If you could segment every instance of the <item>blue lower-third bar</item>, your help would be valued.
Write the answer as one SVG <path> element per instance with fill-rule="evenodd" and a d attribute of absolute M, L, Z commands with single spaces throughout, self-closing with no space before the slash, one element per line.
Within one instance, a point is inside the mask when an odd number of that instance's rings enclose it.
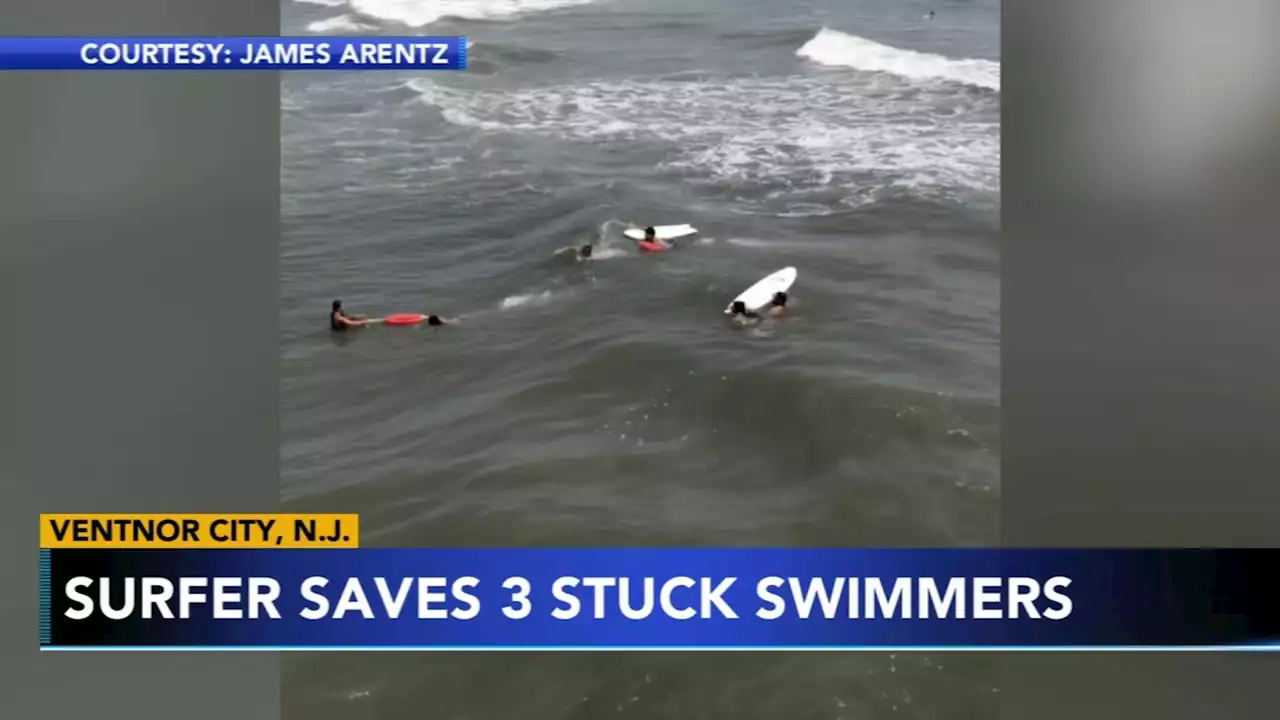
<path fill-rule="evenodd" d="M 382 70 L 465 70 L 467 65 L 467 41 L 465 37 L 337 37 L 315 38 L 273 37 L 0 37 L 0 70 L 209 70 L 254 71 L 342 70 L 353 71 Z"/>

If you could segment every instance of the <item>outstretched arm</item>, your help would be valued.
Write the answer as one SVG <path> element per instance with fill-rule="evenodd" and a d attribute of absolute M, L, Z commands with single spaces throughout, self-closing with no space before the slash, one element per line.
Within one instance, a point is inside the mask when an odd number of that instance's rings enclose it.
<path fill-rule="evenodd" d="M 360 327 L 364 326 L 381 324 L 384 322 L 384 318 L 367 318 L 363 316 L 353 316 L 347 318 L 348 324 L 354 326 Z"/>

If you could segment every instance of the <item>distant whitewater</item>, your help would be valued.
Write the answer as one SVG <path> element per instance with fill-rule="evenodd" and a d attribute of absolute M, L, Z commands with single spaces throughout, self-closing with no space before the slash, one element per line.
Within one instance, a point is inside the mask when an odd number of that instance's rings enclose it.
<path fill-rule="evenodd" d="M 1000 91 L 1000 64 L 994 61 L 979 59 L 952 59 L 939 55 L 896 48 L 854 35 L 823 28 L 809 41 L 797 50 L 797 55 L 823 65 L 845 67 L 868 72 L 883 72 L 914 80 L 945 80 Z"/>
<path fill-rule="evenodd" d="M 306 28 L 308 32 L 320 34 L 349 34 L 367 32 L 374 30 L 374 26 L 363 23 L 348 15 L 340 15 L 330 18 L 310 23 Z"/>
<path fill-rule="evenodd" d="M 522 294 L 507 297 L 502 300 L 500 304 L 501 309 L 509 309 L 531 305 L 539 305 L 549 303 L 553 298 L 555 294 L 553 291 L 547 290 L 541 292 Z"/>
<path fill-rule="evenodd" d="M 423 27 L 444 18 L 496 21 L 509 20 L 518 16 L 566 7 L 588 4 L 595 0 L 344 0 L 297 0 L 302 3 L 335 7 L 344 5 L 361 18 L 416 28 Z M 350 29 L 368 29 L 359 21 L 347 17 L 345 23 L 356 27 Z M 313 25 L 310 29 L 314 32 L 325 32 Z M 335 19 L 334 23 L 339 25 L 344 23 Z M 337 27 L 329 27 L 329 31 L 336 31 Z"/>
<path fill-rule="evenodd" d="M 999 183 L 999 134 L 996 98 L 957 98 L 958 85 L 909 81 L 913 84 L 934 84 L 910 95 L 898 96 L 861 92 L 857 84 L 806 75 L 779 77 L 706 77 L 694 82 L 673 83 L 659 79 L 622 79 L 535 86 L 519 89 L 456 89 L 422 78 L 406 84 L 449 123 L 486 132 L 536 134 L 591 143 L 664 141 L 672 147 L 660 168 L 726 183 L 769 182 L 771 192 L 786 194 L 852 186 L 872 176 L 901 185 L 995 190 Z M 950 112 L 937 114 L 934 103 L 948 103 Z"/>

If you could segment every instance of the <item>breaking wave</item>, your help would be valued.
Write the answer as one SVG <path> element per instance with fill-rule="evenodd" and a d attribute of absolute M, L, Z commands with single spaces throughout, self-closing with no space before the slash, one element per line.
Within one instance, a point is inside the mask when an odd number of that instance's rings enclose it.
<path fill-rule="evenodd" d="M 942 80 L 1000 91 L 1000 63 L 982 59 L 952 59 L 939 55 L 896 48 L 854 35 L 824 28 L 798 50 L 796 55 L 826 66 L 846 67 L 862 71 L 887 73 L 914 80 Z"/>

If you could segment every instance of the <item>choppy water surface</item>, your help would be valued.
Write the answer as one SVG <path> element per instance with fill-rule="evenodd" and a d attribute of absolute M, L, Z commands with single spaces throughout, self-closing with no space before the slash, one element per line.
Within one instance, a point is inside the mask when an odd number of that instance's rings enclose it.
<path fill-rule="evenodd" d="M 721 545 L 930 546 L 992 543 L 997 538 L 999 487 L 999 5 L 991 0 L 960 2 L 793 0 L 317 0 L 285 4 L 286 34 L 466 34 L 473 43 L 467 73 L 297 73 L 284 78 L 282 341 L 285 495 L 294 508 L 359 512 L 369 545 Z M 994 673 L 985 660 L 968 656 L 796 654 L 429 655 L 288 656 L 283 701 L 287 716 L 302 718 L 768 718 L 989 717 L 995 714 Z M 727 300 L 764 275 L 789 264 L 798 268 L 793 317 L 749 330 L 728 328 L 720 312 Z M 434 312 L 463 319 L 445 330 L 375 328 L 334 338 L 324 323 L 334 297 L 359 313 Z M 669 253 L 642 257 L 620 233 L 629 225 L 687 223 L 703 231 L 697 239 Z M 597 262 L 577 263 L 555 250 L 582 242 L 598 243 Z"/>

